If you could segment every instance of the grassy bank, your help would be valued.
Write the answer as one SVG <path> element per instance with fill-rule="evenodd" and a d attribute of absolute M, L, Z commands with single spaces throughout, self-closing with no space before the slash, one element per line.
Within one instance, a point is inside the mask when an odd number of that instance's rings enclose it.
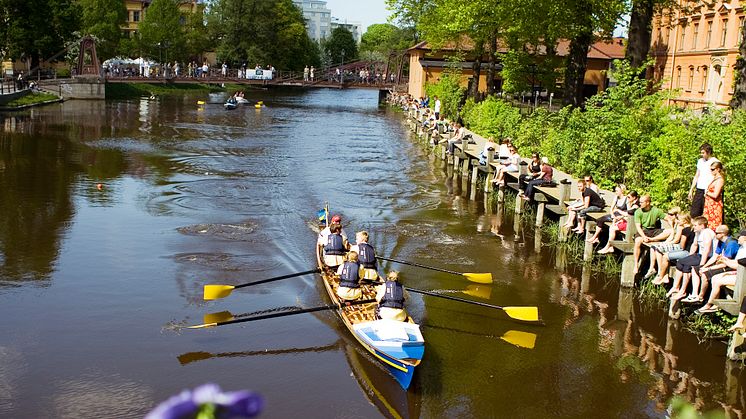
<path fill-rule="evenodd" d="M 226 90 L 218 86 L 203 84 L 190 84 L 160 83 L 156 84 L 144 83 L 107 83 L 106 88 L 106 99 L 130 99 L 153 95 L 170 95 L 194 92 L 220 92 Z"/>
<path fill-rule="evenodd" d="M 0 105 L 0 108 L 17 108 L 42 103 L 59 99 L 59 97 L 55 95 L 46 93 L 32 93 L 11 101 L 3 105 Z"/>

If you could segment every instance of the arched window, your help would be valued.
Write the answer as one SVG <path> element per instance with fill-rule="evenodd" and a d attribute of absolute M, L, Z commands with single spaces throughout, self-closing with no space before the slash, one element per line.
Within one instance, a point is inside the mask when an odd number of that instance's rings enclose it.
<path fill-rule="evenodd" d="M 675 86 L 676 88 L 680 88 L 681 86 L 681 77 L 682 69 L 679 65 L 679 67 L 677 67 L 676 80 Z"/>
<path fill-rule="evenodd" d="M 708 79 L 708 73 L 709 69 L 707 66 L 703 66 L 702 69 L 702 82 L 701 89 L 699 89 L 703 92 L 706 92 Z"/>

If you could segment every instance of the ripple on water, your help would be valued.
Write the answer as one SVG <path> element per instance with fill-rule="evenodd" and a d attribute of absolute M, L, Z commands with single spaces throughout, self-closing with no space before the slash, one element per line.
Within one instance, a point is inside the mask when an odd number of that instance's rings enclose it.
<path fill-rule="evenodd" d="M 159 150 L 146 140 L 129 137 L 123 137 L 121 138 L 103 138 L 86 142 L 87 146 L 94 149 L 102 149 L 123 151 L 145 153 L 153 153 Z"/>
<path fill-rule="evenodd" d="M 278 267 L 282 263 L 265 258 L 260 255 L 239 255 L 227 253 L 218 253 L 197 252 L 193 253 L 180 253 L 172 256 L 178 262 L 185 263 L 189 263 L 205 267 L 214 268 L 221 271 L 233 271 L 264 272 Z"/>
<path fill-rule="evenodd" d="M 256 240 L 252 236 L 258 227 L 257 223 L 249 221 L 239 224 L 198 224 L 189 226 L 181 227 L 177 229 L 181 234 L 193 236 L 206 236 L 215 237 L 228 240 L 237 241 L 249 241 Z"/>
<path fill-rule="evenodd" d="M 153 405 L 152 389 L 143 384 L 128 380 L 116 374 L 105 376 L 101 373 L 87 375 L 78 379 L 67 380 L 56 383 L 56 388 L 54 399 L 54 416 L 65 418 L 102 418 L 133 417 L 142 415 L 144 407 Z"/>

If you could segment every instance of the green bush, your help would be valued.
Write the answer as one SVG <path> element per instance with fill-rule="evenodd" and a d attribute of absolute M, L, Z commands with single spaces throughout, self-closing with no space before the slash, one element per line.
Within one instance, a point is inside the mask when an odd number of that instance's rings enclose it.
<path fill-rule="evenodd" d="M 605 189 L 611 189 L 615 183 L 624 183 L 631 189 L 650 194 L 655 205 L 665 208 L 672 205 L 688 208 L 687 193 L 695 172 L 699 146 L 706 141 L 712 145 L 716 155 L 723 163 L 726 171 L 725 202 L 726 222 L 731 228 L 746 227 L 746 123 L 746 111 L 735 111 L 731 114 L 721 111 L 702 113 L 670 107 L 665 104 L 668 94 L 635 77 L 635 71 L 623 62 L 616 62 L 618 84 L 589 99 L 584 109 L 566 107 L 554 113 L 541 108 L 526 116 L 520 116 L 519 108 L 503 100 L 490 97 L 479 103 L 468 100 L 460 112 L 469 129 L 485 137 L 512 137 L 522 156 L 536 150 L 548 158 L 553 167 L 578 177 L 591 173 Z M 444 77 L 439 84 L 428 86 L 428 93 L 441 96 L 447 116 L 452 117 L 459 112 L 453 108 L 461 100 L 463 92 L 452 78 Z"/>
<path fill-rule="evenodd" d="M 459 107 L 462 102 L 466 92 L 466 89 L 460 86 L 460 77 L 446 70 L 437 83 L 429 83 L 426 87 L 426 93 L 431 98 L 438 96 L 442 104 L 441 113 L 447 118 L 455 120 L 459 117 Z M 431 106 L 434 106 L 434 100 L 431 100 Z"/>

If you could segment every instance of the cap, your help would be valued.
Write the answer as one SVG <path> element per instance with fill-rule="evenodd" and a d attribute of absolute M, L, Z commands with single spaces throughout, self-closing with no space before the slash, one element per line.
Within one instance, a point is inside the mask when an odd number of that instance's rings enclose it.
<path fill-rule="evenodd" d="M 746 236 L 746 229 L 743 229 L 739 232 L 738 237 L 739 238 L 743 236 Z"/>
<path fill-rule="evenodd" d="M 340 223 L 342 219 L 340 215 L 337 214 L 337 215 L 332 216 L 331 221 L 333 223 Z"/>

